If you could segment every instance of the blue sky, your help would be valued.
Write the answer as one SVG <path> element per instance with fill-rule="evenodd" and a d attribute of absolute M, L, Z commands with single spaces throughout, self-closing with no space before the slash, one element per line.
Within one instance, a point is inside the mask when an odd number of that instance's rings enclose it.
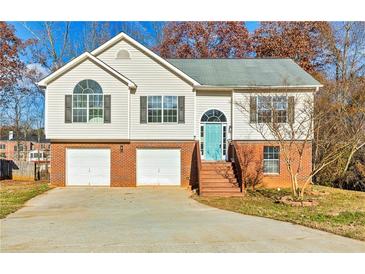
<path fill-rule="evenodd" d="M 145 21 L 132 21 L 118 22 L 114 21 L 110 23 L 111 29 L 116 35 L 117 31 L 114 30 L 120 29 L 120 25 L 123 24 L 130 29 L 135 29 L 140 30 L 143 32 L 150 33 L 151 37 L 155 37 L 155 34 L 153 30 L 151 22 Z M 39 28 L 42 22 L 36 21 L 32 21 L 28 22 L 8 22 L 15 27 L 17 36 L 22 39 L 28 39 L 33 37 L 30 31 L 28 31 L 24 24 L 35 30 Z M 72 21 L 71 25 L 72 35 L 74 39 L 77 35 L 82 30 L 83 26 L 86 22 Z M 250 32 L 254 31 L 258 26 L 260 22 L 254 21 L 250 21 L 245 23 Z M 153 45 L 154 41 L 152 40 L 149 46 Z M 58 24 L 62 24 L 64 22 L 58 22 Z"/>

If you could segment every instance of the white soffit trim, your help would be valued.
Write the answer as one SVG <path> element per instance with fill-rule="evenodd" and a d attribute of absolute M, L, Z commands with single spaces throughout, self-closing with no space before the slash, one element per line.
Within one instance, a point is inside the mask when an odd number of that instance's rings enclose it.
<path fill-rule="evenodd" d="M 125 40 L 150 57 L 170 70 L 184 79 L 192 85 L 195 86 L 199 86 L 200 84 L 195 80 L 174 66 L 163 58 L 158 55 L 132 38 L 126 34 L 122 32 L 102 45 L 97 48 L 90 53 L 95 56 L 96 56 L 115 44 L 124 39 Z"/>
<path fill-rule="evenodd" d="M 45 78 L 41 80 L 38 84 L 41 87 L 45 87 L 52 81 L 56 78 L 85 60 L 88 59 L 94 62 L 112 75 L 119 79 L 123 82 L 129 86 L 127 87 L 134 89 L 137 87 L 136 84 L 118 72 L 113 69 L 97 58 L 89 53 L 90 52 L 85 52 L 79 56 L 69 62 L 56 71 L 49 75 Z"/>

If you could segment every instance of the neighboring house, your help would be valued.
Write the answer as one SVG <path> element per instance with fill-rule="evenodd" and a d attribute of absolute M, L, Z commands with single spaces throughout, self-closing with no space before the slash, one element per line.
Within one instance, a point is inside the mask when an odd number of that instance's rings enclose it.
<path fill-rule="evenodd" d="M 288 96 L 312 95 L 321 85 L 290 59 L 163 59 L 122 32 L 90 53 L 83 53 L 38 83 L 45 89 L 45 137 L 51 140 L 51 183 L 58 186 L 86 185 L 127 186 L 156 185 L 180 185 L 185 187 L 193 185 L 199 180 L 197 173 L 203 174 L 206 181 L 221 184 L 212 185 L 217 191 L 206 187 L 214 193 L 229 193 L 228 183 L 237 181 L 215 178 L 211 171 L 223 166 L 231 169 L 233 176 L 235 171 L 230 162 L 226 164 L 218 161 L 230 161 L 229 146 L 234 140 L 237 147 L 253 146 L 258 157 L 262 157 L 265 171 L 263 185 L 269 187 L 290 186 L 289 176 L 283 167 L 280 153 L 250 126 L 250 117 L 238 109 L 235 102 L 247 95 L 255 96 L 254 117 L 260 117 L 260 101 L 271 97 L 282 108 L 283 122 L 286 122 L 288 113 L 293 107 L 287 102 Z M 311 171 L 311 147 L 307 148 L 303 176 Z M 201 171 L 198 152 L 201 157 L 205 171 Z"/>
<path fill-rule="evenodd" d="M 26 138 L 19 138 L 19 140 L 15 140 L 12 132 L 9 132 L 9 138 L 2 137 L 0 141 L 0 158 L 10 160 L 15 160 L 37 162 L 49 162 L 50 150 L 50 141 L 43 138 L 40 140 L 35 136 L 30 136 Z"/>

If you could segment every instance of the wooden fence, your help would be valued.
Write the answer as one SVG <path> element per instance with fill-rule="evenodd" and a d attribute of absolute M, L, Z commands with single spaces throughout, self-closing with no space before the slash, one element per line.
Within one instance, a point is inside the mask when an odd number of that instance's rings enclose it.
<path fill-rule="evenodd" d="M 49 180 L 49 163 L 40 163 L 21 161 L 17 161 L 7 160 L 1 159 L 0 162 L 1 166 L 0 167 L 0 179 L 25 180 L 29 181 L 42 180 Z"/>

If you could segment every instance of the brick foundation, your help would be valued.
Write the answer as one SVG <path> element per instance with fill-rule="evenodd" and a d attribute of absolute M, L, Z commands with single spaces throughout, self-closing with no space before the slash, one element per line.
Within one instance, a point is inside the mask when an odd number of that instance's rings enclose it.
<path fill-rule="evenodd" d="M 287 169 L 287 166 L 284 161 L 284 157 L 281 151 L 280 156 L 280 173 L 276 175 L 268 174 L 263 174 L 262 183 L 258 187 L 271 188 L 275 188 L 282 187 L 280 188 L 290 187 L 291 185 L 290 175 Z M 263 156 L 264 146 L 269 146 L 274 145 L 270 142 L 236 142 L 238 147 L 241 158 L 248 151 L 254 155 L 254 160 L 257 162 L 253 164 L 262 163 Z M 310 143 L 306 145 L 302 161 L 301 171 L 298 177 L 298 182 L 303 183 L 307 179 L 311 172 L 312 168 L 312 147 Z M 293 162 L 296 169 L 299 157 L 292 153 L 294 156 L 294 160 Z M 252 164 L 250 168 L 253 168 Z"/>
<path fill-rule="evenodd" d="M 196 172 L 196 157 L 195 142 L 191 141 L 184 142 L 141 142 L 119 143 L 51 143 L 51 165 L 52 169 L 51 176 L 51 184 L 57 186 L 66 186 L 66 164 L 65 160 L 66 156 L 66 148 L 109 148 L 111 151 L 111 187 L 132 187 L 136 186 L 136 150 L 139 148 L 177 148 L 181 149 L 181 186 L 185 187 L 194 186 L 197 181 Z M 271 188 L 284 187 L 290 187 L 291 183 L 289 174 L 281 152 L 280 157 L 280 172 L 278 175 L 264 174 L 261 187 Z M 241 156 L 248 150 L 252 152 L 256 161 L 260 162 L 262 161 L 264 145 L 273 145 L 267 142 L 236 142 Z M 300 183 L 304 181 L 311 172 L 312 151 L 311 144 L 308 144 L 305 149 L 300 176 L 297 178 Z M 121 152 L 121 144 L 123 147 L 123 152 Z"/>
<path fill-rule="evenodd" d="M 188 141 L 184 142 L 141 142 L 119 143 L 51 143 L 51 164 L 52 168 L 51 177 L 51 184 L 55 186 L 66 186 L 66 160 L 66 148 L 109 148 L 111 151 L 111 187 L 132 187 L 136 186 L 136 149 L 141 148 L 177 148 L 181 149 L 181 186 L 186 187 L 194 185 L 197 181 L 196 177 L 196 173 L 195 152 L 194 154 L 195 145 L 195 141 Z M 121 146 L 123 146 L 123 152 L 121 152 Z"/>

